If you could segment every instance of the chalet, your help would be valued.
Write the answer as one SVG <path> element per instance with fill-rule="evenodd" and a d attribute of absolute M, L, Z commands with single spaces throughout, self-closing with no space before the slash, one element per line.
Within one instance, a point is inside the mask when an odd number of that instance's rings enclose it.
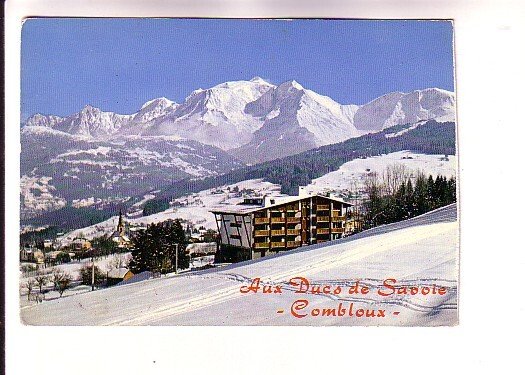
<path fill-rule="evenodd" d="M 44 253 L 40 250 L 36 248 L 29 248 L 23 247 L 20 251 L 20 261 L 25 262 L 33 262 L 39 264 L 43 264 L 44 262 Z"/>
<path fill-rule="evenodd" d="M 118 269 L 113 269 L 107 272 L 107 286 L 110 286 L 115 285 L 123 281 L 125 281 L 133 277 L 134 275 L 131 271 L 126 268 L 116 268 Z"/>
<path fill-rule="evenodd" d="M 228 253 L 233 255 L 220 258 L 220 261 L 230 260 L 235 261 L 247 259 L 254 259 L 307 245 L 320 243 L 340 238 L 345 234 L 346 222 L 349 209 L 351 205 L 343 200 L 335 197 L 309 194 L 305 192 L 304 188 L 300 188 L 299 196 L 287 197 L 265 197 L 245 198 L 242 203 L 211 211 L 215 217 L 220 238 L 220 250 L 222 254 Z"/>
<path fill-rule="evenodd" d="M 71 247 L 72 249 L 75 253 L 89 251 L 92 247 L 92 245 L 90 241 L 82 237 L 76 237 L 71 243 Z"/>

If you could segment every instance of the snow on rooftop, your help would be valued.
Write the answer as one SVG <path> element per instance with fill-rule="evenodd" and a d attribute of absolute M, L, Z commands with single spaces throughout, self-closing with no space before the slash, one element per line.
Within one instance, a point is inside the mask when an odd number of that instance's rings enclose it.
<path fill-rule="evenodd" d="M 112 270 L 108 271 L 107 276 L 110 278 L 122 278 L 130 271 L 126 268 L 119 268 L 117 269 L 110 269 Z"/>

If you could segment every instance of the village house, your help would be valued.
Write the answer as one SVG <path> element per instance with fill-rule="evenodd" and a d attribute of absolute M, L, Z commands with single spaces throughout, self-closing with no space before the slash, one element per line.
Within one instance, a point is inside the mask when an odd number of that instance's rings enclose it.
<path fill-rule="evenodd" d="M 31 262 L 39 264 L 43 264 L 44 262 L 44 254 L 40 249 L 32 247 L 22 247 L 20 250 L 20 261 L 23 262 Z"/>
<path fill-rule="evenodd" d="M 220 238 L 220 251 L 222 255 L 228 254 L 219 260 L 230 258 L 234 261 L 258 258 L 303 246 L 334 240 L 342 237 L 345 233 L 348 211 L 351 205 L 342 199 L 330 196 L 314 195 L 308 194 L 303 187 L 299 189 L 299 196 L 283 197 L 259 197 L 245 198 L 242 203 L 211 211 L 215 217 Z"/>
<path fill-rule="evenodd" d="M 89 251 L 92 247 L 92 245 L 90 241 L 86 239 L 81 237 L 76 237 L 71 243 L 71 248 L 75 253 Z"/>
<path fill-rule="evenodd" d="M 124 281 L 128 280 L 134 276 L 134 275 L 131 271 L 126 268 L 121 268 L 113 269 L 107 272 L 107 286 L 112 286 Z"/>

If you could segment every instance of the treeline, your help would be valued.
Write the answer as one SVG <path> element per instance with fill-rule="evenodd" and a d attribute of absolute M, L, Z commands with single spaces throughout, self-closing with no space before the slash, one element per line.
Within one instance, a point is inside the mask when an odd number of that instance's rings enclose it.
<path fill-rule="evenodd" d="M 163 199 L 155 200 L 153 199 L 148 201 L 144 204 L 143 211 L 143 216 L 148 216 L 155 213 L 161 212 L 166 210 L 170 207 L 168 199 Z"/>
<path fill-rule="evenodd" d="M 43 226 L 45 225 L 56 228 L 60 231 L 64 231 L 93 225 L 108 219 L 118 213 L 118 207 L 110 209 L 100 210 L 88 207 L 80 207 L 78 208 L 67 206 L 54 211 L 44 213 L 34 218 L 23 220 L 24 224 L 29 224 L 35 226 Z"/>
<path fill-rule="evenodd" d="M 282 194 L 297 195 L 299 186 L 308 185 L 312 180 L 330 172 L 337 170 L 342 164 L 355 159 L 364 158 L 405 150 L 430 154 L 454 155 L 456 150 L 455 131 L 455 122 L 440 123 L 431 120 L 396 137 L 386 137 L 387 134 L 394 134 L 411 126 L 410 124 L 393 126 L 381 132 L 350 139 L 340 143 L 325 146 L 295 155 L 234 170 L 230 172 L 219 176 L 200 179 L 183 180 L 163 189 L 157 197 L 146 204 L 145 214 L 152 214 L 164 209 L 170 200 L 196 192 L 224 185 L 232 184 L 245 180 L 262 178 L 266 181 L 281 185 Z"/>
<path fill-rule="evenodd" d="M 440 175 L 434 179 L 432 175 L 427 177 L 422 174 L 417 174 L 414 184 L 410 178 L 397 181 L 397 185 L 394 183 L 379 183 L 377 179 L 369 180 L 366 184 L 366 190 L 367 198 L 364 203 L 363 229 L 368 229 L 375 226 L 399 221 L 411 218 L 422 214 L 437 208 L 456 202 L 456 179 L 453 177 L 449 179 Z"/>
<path fill-rule="evenodd" d="M 61 229 L 56 227 L 50 227 L 26 232 L 20 234 L 20 243 L 22 246 L 28 244 L 36 244 L 36 247 L 43 249 L 44 247 L 44 240 L 56 238 L 57 234 L 61 232 Z"/>

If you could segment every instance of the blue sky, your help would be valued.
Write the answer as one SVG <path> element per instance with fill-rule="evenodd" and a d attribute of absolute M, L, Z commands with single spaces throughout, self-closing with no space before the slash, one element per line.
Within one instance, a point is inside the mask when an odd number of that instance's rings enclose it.
<path fill-rule="evenodd" d="M 222 82 L 245 79 L 260 76 L 275 84 L 294 79 L 305 87 L 330 97 L 343 104 L 362 104 L 391 91 L 408 91 L 430 87 L 437 87 L 453 91 L 452 23 L 444 21 L 271 20 L 161 19 L 48 19 L 28 19 L 22 27 L 22 119 L 37 112 L 64 116 L 79 111 L 86 103 L 116 113 L 134 113 L 147 100 L 163 96 L 180 103 L 195 89 L 210 87 Z"/>

